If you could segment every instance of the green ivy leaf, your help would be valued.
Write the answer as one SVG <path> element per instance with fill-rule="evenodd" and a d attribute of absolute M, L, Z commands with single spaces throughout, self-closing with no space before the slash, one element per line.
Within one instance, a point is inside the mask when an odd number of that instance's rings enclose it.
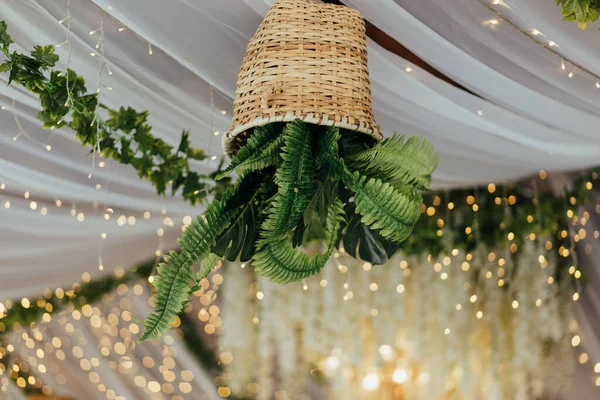
<path fill-rule="evenodd" d="M 31 54 L 40 64 L 42 69 L 46 70 L 47 69 L 55 66 L 56 62 L 60 59 L 58 55 L 54 54 L 55 50 L 53 45 L 42 46 L 36 45 L 31 53 Z"/>
<path fill-rule="evenodd" d="M 0 21 L 0 45 L 2 45 L 2 48 L 5 53 L 7 53 L 9 48 L 10 44 L 14 43 L 11 38 L 7 31 L 8 27 L 7 23 L 4 21 Z"/>
<path fill-rule="evenodd" d="M 12 64 L 8 61 L 7 61 L 2 64 L 0 64 L 0 73 L 2 73 L 10 71 L 12 68 Z"/>
<path fill-rule="evenodd" d="M 577 21 L 580 28 L 585 29 L 588 23 L 597 21 L 600 16 L 600 2 L 597 0 L 556 0 L 557 5 L 561 6 L 561 10 L 564 20 L 569 21 Z"/>
<path fill-rule="evenodd" d="M 187 154 L 188 151 L 190 147 L 190 143 L 189 136 L 190 138 L 190 133 L 188 130 L 184 130 L 182 133 L 179 146 L 178 146 L 177 150 L 178 154 L 180 152 L 186 154 Z"/>

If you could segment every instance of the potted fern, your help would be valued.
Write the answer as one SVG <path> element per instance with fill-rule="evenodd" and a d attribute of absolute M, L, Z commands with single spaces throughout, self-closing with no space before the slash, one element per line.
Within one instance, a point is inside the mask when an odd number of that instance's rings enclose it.
<path fill-rule="evenodd" d="M 421 213 L 421 191 L 427 189 L 437 162 L 431 143 L 417 137 L 394 136 L 384 140 L 373 117 L 367 63 L 365 27 L 361 14 L 349 8 L 303 0 L 277 0 L 250 42 L 238 79 L 232 129 L 224 136 L 223 149 L 231 158 L 231 165 L 215 178 L 223 178 L 234 172 L 238 175 L 235 185 L 207 208 L 205 213 L 187 228 L 180 241 L 181 253 L 172 251 L 158 270 L 158 275 L 154 278 L 156 310 L 148 316 L 141 341 L 159 337 L 182 310 L 195 286 L 191 282 L 199 282 L 223 259 L 250 262 L 257 272 L 281 284 L 303 279 L 319 272 L 338 245 L 352 256 L 376 264 L 382 264 L 410 234 Z M 323 252 L 308 254 L 301 248 L 302 244 L 315 239 L 323 241 Z M 192 266 L 200 261 L 199 271 L 194 277 Z"/>

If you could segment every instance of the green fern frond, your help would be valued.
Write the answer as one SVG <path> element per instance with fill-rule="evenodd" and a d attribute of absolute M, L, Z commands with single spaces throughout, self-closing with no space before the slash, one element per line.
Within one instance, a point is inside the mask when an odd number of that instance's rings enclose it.
<path fill-rule="evenodd" d="M 201 261 L 199 271 L 196 275 L 195 280 L 195 285 L 191 288 L 190 293 L 193 293 L 201 289 L 201 283 L 202 279 L 206 278 L 210 272 L 216 268 L 219 264 L 219 263 L 223 258 L 213 253 L 211 253 Z"/>
<path fill-rule="evenodd" d="M 326 129 L 324 133 L 318 135 L 317 142 L 317 149 L 315 159 L 317 169 L 321 168 L 324 164 L 328 163 L 333 159 L 339 157 L 339 146 L 338 144 L 341 138 L 340 129 L 334 126 L 331 126 Z"/>
<path fill-rule="evenodd" d="M 153 277 L 153 284 L 157 291 L 155 297 L 156 307 L 156 311 L 149 314 L 145 322 L 145 330 L 143 336 L 138 340 L 143 341 L 153 339 L 158 337 L 169 328 L 171 323 L 182 310 L 188 299 L 190 292 L 190 282 L 194 281 L 192 270 L 193 261 L 185 254 L 181 254 L 171 251 L 169 254 L 167 263 L 161 263 L 157 269 L 157 275 Z M 171 265 L 177 265 L 173 268 Z"/>
<path fill-rule="evenodd" d="M 284 141 L 284 136 L 280 135 L 279 137 L 272 141 L 257 155 L 241 163 L 234 168 L 235 172 L 240 176 L 252 171 L 259 171 L 278 164 L 281 160 L 280 154 Z"/>
<path fill-rule="evenodd" d="M 295 227 L 303 216 L 304 211 L 312 199 L 314 191 L 316 170 L 312 149 L 312 140 L 313 134 L 309 126 L 299 120 L 287 124 L 283 132 L 284 144 L 281 153 L 282 160 L 277 169 L 275 176 L 275 181 L 278 186 L 277 194 L 273 198 L 271 206 L 268 210 L 268 216 L 262 225 L 263 237 L 276 237 L 286 233 Z"/>
<path fill-rule="evenodd" d="M 328 213 L 327 224 L 324 242 L 327 247 L 326 253 L 310 256 L 303 252 L 294 249 L 289 237 L 285 237 L 263 241 L 261 250 L 254 257 L 253 262 L 256 272 L 271 279 L 274 283 L 287 283 L 303 279 L 318 273 L 323 267 L 330 257 L 337 242 L 340 225 L 344 218 L 343 204 L 338 198 L 331 206 Z"/>
<path fill-rule="evenodd" d="M 395 135 L 378 143 L 370 149 L 362 151 L 348 157 L 348 167 L 354 170 L 358 169 L 370 175 L 376 176 L 398 188 L 408 185 L 412 185 L 419 189 L 427 189 L 431 182 L 431 175 L 437 166 L 438 159 L 432 145 L 428 140 L 416 136 L 410 137 L 405 143 L 404 136 Z"/>
<path fill-rule="evenodd" d="M 421 196 L 415 192 L 411 195 L 407 195 L 398 191 L 390 184 L 374 178 L 369 179 L 358 172 L 351 173 L 341 160 L 336 166 L 336 172 L 349 189 L 354 192 L 354 201 L 356 205 L 356 212 L 362 216 L 361 221 L 372 229 L 378 231 L 385 238 L 398 243 L 403 241 L 409 236 L 420 217 L 420 209 L 422 202 Z"/>
<path fill-rule="evenodd" d="M 145 329 L 140 341 L 150 340 L 158 337 L 169 328 L 171 323 L 176 319 L 177 314 L 181 312 L 188 299 L 191 289 L 190 283 L 194 281 L 192 273 L 192 265 L 199 260 L 209 256 L 211 248 L 216 242 L 216 237 L 229 226 L 233 211 L 225 211 L 226 202 L 233 196 L 233 191 L 227 191 L 221 200 L 217 200 L 207 208 L 205 215 L 206 222 L 201 216 L 187 228 L 179 242 L 181 253 L 171 251 L 165 263 L 161 263 L 157 269 L 158 275 L 154 277 L 153 283 L 157 291 L 155 298 L 155 311 L 149 314 L 145 322 Z M 207 275 L 209 271 L 204 271 Z"/>
<path fill-rule="evenodd" d="M 279 129 L 280 124 L 268 124 L 270 125 L 256 127 L 252 135 L 248 139 L 246 143 L 237 153 L 233 158 L 229 167 L 216 176 L 215 180 L 219 180 L 231 174 L 237 166 L 255 157 L 259 154 L 274 140 L 280 136 L 281 132 Z"/>
<path fill-rule="evenodd" d="M 222 258 L 215 254 L 211 253 L 201 261 L 199 270 L 196 276 L 196 280 L 199 281 L 207 277 L 209 273 L 215 269 L 218 265 Z"/>

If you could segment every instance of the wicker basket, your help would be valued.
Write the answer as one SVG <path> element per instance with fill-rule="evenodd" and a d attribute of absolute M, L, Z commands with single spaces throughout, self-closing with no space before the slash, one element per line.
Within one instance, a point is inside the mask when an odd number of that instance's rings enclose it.
<path fill-rule="evenodd" d="M 310 0 L 277 0 L 268 13 L 250 42 L 238 78 L 232 128 L 223 138 L 223 148 L 228 155 L 234 152 L 233 139 L 251 128 L 274 122 L 288 122 L 299 118 L 309 123 L 329 126 L 333 125 L 367 134 L 378 140 L 383 138 L 373 116 L 367 58 L 365 23 L 359 12 L 348 7 L 326 4 Z"/>

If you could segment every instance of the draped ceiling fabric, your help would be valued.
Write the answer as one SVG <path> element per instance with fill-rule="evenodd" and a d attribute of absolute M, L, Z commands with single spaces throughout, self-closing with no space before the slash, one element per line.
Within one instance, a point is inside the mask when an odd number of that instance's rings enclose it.
<path fill-rule="evenodd" d="M 137 344 L 132 338 L 132 332 L 138 332 L 140 328 L 132 318 L 150 312 L 148 290 L 143 290 L 139 282 L 131 282 L 104 296 L 95 306 L 72 312 L 64 311 L 58 314 L 49 322 L 43 322 L 31 330 L 20 330 L 12 333 L 9 341 L 14 347 L 13 358 L 29 362 L 29 373 L 51 389 L 51 393 L 64 399 L 107 400 L 181 400 L 192 397 L 199 400 L 215 400 L 220 399 L 211 376 L 203 370 L 177 335 L 169 334 L 159 340 Z M 12 385 L 7 400 L 20 399 Z"/>
<path fill-rule="evenodd" d="M 426 136 L 433 142 L 442 159 L 433 179 L 437 188 L 466 187 L 489 182 L 503 182 L 525 177 L 543 169 L 558 172 L 580 170 L 599 163 L 600 139 L 594 128 L 600 125 L 599 91 L 593 78 L 578 70 L 570 80 L 558 57 L 503 20 L 492 27 L 484 21 L 499 17 L 477 0 L 347 0 L 343 3 L 360 10 L 368 20 L 440 71 L 476 94 L 472 95 L 433 76 L 369 41 L 369 53 L 375 115 L 386 136 L 396 131 Z M 184 217 L 202 212 L 175 198 L 157 196 L 151 184 L 139 180 L 132 169 L 108 160 L 105 167 L 92 169 L 92 154 L 79 144 L 70 130 L 42 130 L 35 116 L 40 103 L 17 85 L 0 85 L 0 184 L 6 184 L 0 196 L 0 300 L 38 295 L 47 287 L 68 286 L 87 272 L 94 278 L 121 266 L 128 268 L 151 255 L 174 246 Z M 101 101 L 114 109 L 122 105 L 149 110 L 154 133 L 176 146 L 183 127 L 191 129 L 193 143 L 218 159 L 193 165 L 200 173 L 215 169 L 221 155 L 220 138 L 212 133 L 228 130 L 238 70 L 248 42 L 272 0 L 127 0 L 70 0 L 72 68 L 85 77 L 90 93 L 98 87 L 98 50 L 96 46 L 103 12 L 108 13 L 104 24 L 106 57 L 113 74 L 102 73 Z M 555 1 L 504 0 L 504 5 L 493 7 L 527 32 L 535 28 L 559 45 L 558 52 L 600 75 L 600 33 L 593 26 L 582 32 L 575 24 L 562 23 Z M 67 25 L 58 23 L 66 17 L 68 0 L 4 0 L 0 8 L 0 20 L 7 20 L 18 50 L 30 50 L 34 44 L 65 43 Z M 61 58 L 58 68 L 66 68 L 68 44 L 56 49 Z M 109 207 L 113 212 L 109 221 L 103 218 Z M 164 236 L 157 236 L 157 229 L 164 229 Z"/>

